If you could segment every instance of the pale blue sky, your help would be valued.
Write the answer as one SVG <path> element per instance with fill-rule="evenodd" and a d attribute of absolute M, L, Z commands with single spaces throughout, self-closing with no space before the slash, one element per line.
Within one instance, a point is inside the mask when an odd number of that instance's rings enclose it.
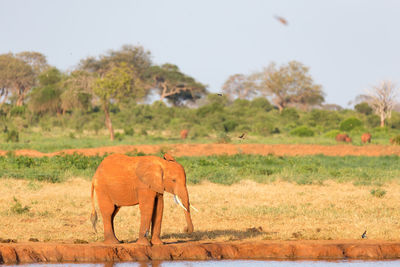
<path fill-rule="evenodd" d="M 238 73 L 248 74 L 260 70 L 272 61 L 281 64 L 293 60 L 297 60 L 308 66 L 315 81 L 323 86 L 327 103 L 334 103 L 346 107 L 348 102 L 382 79 L 390 79 L 400 86 L 400 1 L 392 0 L 369 1 L 365 0 L 282 0 L 278 1 L 248 0 L 157 0 L 110 0 L 0 0 L 0 53 L 27 51 L 37 51 L 46 55 L 49 63 L 63 70 L 72 69 L 83 57 L 100 55 L 110 49 L 118 49 L 125 44 L 141 45 L 152 53 L 152 61 L 158 64 L 168 62 L 178 65 L 183 72 L 208 85 L 211 92 L 218 92 L 228 76 Z M 286 27 L 274 19 L 274 15 L 284 16 L 290 24 Z"/>

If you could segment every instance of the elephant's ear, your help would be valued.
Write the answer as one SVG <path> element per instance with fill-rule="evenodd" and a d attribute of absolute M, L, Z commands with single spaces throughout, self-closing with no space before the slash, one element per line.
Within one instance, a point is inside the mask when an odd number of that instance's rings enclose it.
<path fill-rule="evenodd" d="M 163 157 L 165 160 L 175 162 L 177 161 L 170 155 L 171 154 L 165 153 Z"/>
<path fill-rule="evenodd" d="M 149 188 L 161 194 L 163 194 L 164 190 L 163 181 L 163 170 L 161 166 L 153 162 L 150 162 L 142 161 L 138 163 L 136 170 L 136 174 L 139 179 L 144 185 L 147 188 Z"/>

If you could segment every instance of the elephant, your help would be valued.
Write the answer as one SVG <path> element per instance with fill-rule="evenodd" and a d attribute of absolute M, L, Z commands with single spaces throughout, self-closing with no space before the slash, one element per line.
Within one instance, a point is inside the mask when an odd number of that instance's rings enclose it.
<path fill-rule="evenodd" d="M 104 233 L 104 243 L 119 243 L 114 231 L 114 219 L 119 210 L 123 206 L 128 206 L 139 205 L 140 215 L 140 226 L 137 244 L 149 246 L 163 244 L 160 238 L 161 226 L 164 202 L 163 201 L 163 195 L 165 191 L 174 194 L 175 200 L 184 210 L 187 225 L 184 230 L 188 233 L 192 233 L 194 229 L 191 217 L 189 197 L 186 185 L 186 175 L 183 166 L 176 162 L 174 158 L 169 154 L 165 154 L 163 158 L 155 156 L 129 156 L 121 154 L 113 154 L 105 158 L 100 164 L 93 177 L 91 189 L 92 210 L 91 219 L 93 225 L 93 229 L 97 232 L 96 228 L 97 216 L 94 200 L 94 193 L 96 193 L 98 205 L 103 219 Z M 146 239 L 151 225 L 151 241 Z"/>
<path fill-rule="evenodd" d="M 180 135 L 181 139 L 186 139 L 188 135 L 189 131 L 187 129 L 183 129 L 182 131 L 181 129 Z"/>
<path fill-rule="evenodd" d="M 336 141 L 339 142 L 343 141 L 344 142 L 351 143 L 352 141 L 352 139 L 346 134 L 337 134 L 335 138 Z"/>
<path fill-rule="evenodd" d="M 363 144 L 364 144 L 368 142 L 369 144 L 371 141 L 371 137 L 372 137 L 370 133 L 364 133 L 363 135 L 362 133 L 361 140 Z"/>

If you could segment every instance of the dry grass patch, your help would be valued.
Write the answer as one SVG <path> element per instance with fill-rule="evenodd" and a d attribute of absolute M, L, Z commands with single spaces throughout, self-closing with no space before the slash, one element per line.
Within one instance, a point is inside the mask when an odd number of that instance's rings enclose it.
<path fill-rule="evenodd" d="M 206 183 L 188 186 L 192 204 L 201 212 L 192 214 L 195 231 L 192 235 L 182 233 L 185 222 L 183 211 L 174 204 L 172 195 L 166 193 L 162 233 L 163 241 L 172 242 L 183 240 L 207 240 L 211 241 L 246 240 L 260 240 L 269 239 L 280 240 L 303 239 L 360 239 L 365 229 L 369 239 L 398 240 L 400 235 L 400 184 L 385 184 L 381 189 L 387 191 L 381 198 L 371 194 L 372 186 L 355 186 L 351 184 L 341 184 L 327 181 L 322 185 L 300 185 L 284 182 L 279 182 L 268 184 L 259 184 L 248 180 L 229 186 Z M 41 241 L 57 241 L 72 242 L 79 240 L 91 242 L 102 240 L 102 224 L 100 219 L 97 234 L 93 232 L 89 219 L 91 210 L 90 197 L 90 181 L 77 178 L 63 183 L 56 184 L 9 179 L 0 179 L 0 239 L 16 239 L 20 242 L 35 238 Z M 129 242 L 136 240 L 139 227 L 139 208 L 135 206 L 122 208 L 116 218 L 116 230 L 118 238 Z"/>

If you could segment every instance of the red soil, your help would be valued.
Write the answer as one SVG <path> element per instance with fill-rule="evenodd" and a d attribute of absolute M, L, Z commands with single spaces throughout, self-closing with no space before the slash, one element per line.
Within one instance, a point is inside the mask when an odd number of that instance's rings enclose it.
<path fill-rule="evenodd" d="M 372 156 L 395 155 L 400 155 L 400 146 L 386 145 L 373 145 L 355 146 L 346 144 L 340 145 L 307 145 L 301 144 L 285 145 L 279 144 L 275 145 L 257 144 L 170 144 L 166 145 L 129 145 L 79 149 L 68 149 L 51 153 L 44 153 L 33 150 L 15 150 L 16 155 L 22 155 L 36 157 L 78 153 L 90 156 L 98 154 L 102 155 L 106 153 L 115 153 L 142 152 L 146 154 L 154 154 L 161 151 L 168 152 L 174 156 L 199 156 L 220 155 L 224 154 L 231 155 L 239 153 L 250 154 L 259 154 L 263 155 L 272 154 L 280 156 L 312 155 L 321 154 L 331 156 L 359 155 Z M 0 155 L 5 155 L 7 151 L 0 151 Z"/>
<path fill-rule="evenodd" d="M 400 259 L 400 243 L 384 241 L 383 242 L 363 240 L 347 241 L 267 241 L 211 243 L 192 242 L 171 244 L 149 247 L 141 246 L 134 244 L 107 245 L 98 243 L 88 244 L 41 243 L 22 243 L 0 244 L 0 263 L 9 264 L 43 262 L 105 262 L 163 260 L 200 260 L 223 259 L 317 259 L 321 260 L 358 259 Z"/>

